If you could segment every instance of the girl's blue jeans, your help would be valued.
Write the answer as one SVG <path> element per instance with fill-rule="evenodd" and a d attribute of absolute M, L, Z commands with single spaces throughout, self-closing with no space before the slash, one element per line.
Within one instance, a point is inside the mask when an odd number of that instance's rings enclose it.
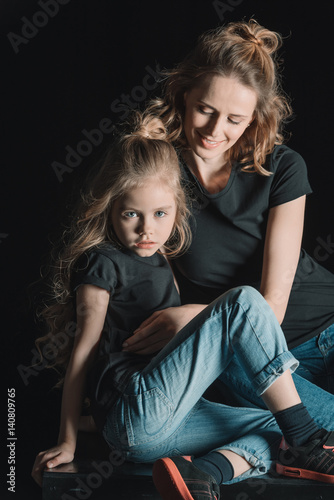
<path fill-rule="evenodd" d="M 127 460 L 137 462 L 152 462 L 160 457 L 176 455 L 193 455 L 200 456 L 214 449 L 226 449 L 234 451 L 245 458 L 254 468 L 234 480 L 239 480 L 266 472 L 275 458 L 281 437 L 281 433 L 271 413 L 260 408 L 238 408 L 210 401 L 202 397 L 206 389 L 224 373 L 228 373 L 234 359 L 242 369 L 239 374 L 242 380 L 247 380 L 258 397 L 287 369 L 294 371 L 299 364 L 288 350 L 282 331 L 270 307 L 259 293 L 249 286 L 233 289 L 220 297 L 198 315 L 140 372 L 135 373 L 122 391 L 122 396 L 109 412 L 103 432 L 104 437 L 110 445 L 123 452 Z M 329 422 L 324 416 L 327 411 L 334 415 L 334 400 L 331 408 L 321 409 L 322 422 L 328 426 Z"/>
<path fill-rule="evenodd" d="M 294 382 L 301 398 L 313 418 L 321 425 L 333 428 L 334 424 L 334 410 L 333 412 L 334 392 L 334 325 L 331 325 L 319 335 L 291 350 L 291 352 L 299 362 L 299 366 L 293 375 Z M 224 395 L 224 399 L 230 404 L 234 405 L 261 408 L 265 407 L 263 402 L 256 394 L 251 385 L 242 375 L 242 368 L 237 359 L 233 359 L 229 366 L 229 370 L 221 374 L 218 381 L 214 384 L 216 390 Z"/>

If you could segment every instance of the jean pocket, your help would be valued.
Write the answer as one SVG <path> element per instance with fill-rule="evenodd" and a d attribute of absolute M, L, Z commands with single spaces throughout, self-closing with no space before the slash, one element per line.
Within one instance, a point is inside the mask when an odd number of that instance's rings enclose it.
<path fill-rule="evenodd" d="M 163 394 L 159 388 L 154 388 L 136 395 L 128 395 L 124 396 L 125 400 L 125 421 L 129 447 L 149 443 L 160 438 L 165 435 L 172 423 L 173 411 L 173 406 L 167 397 Z"/>

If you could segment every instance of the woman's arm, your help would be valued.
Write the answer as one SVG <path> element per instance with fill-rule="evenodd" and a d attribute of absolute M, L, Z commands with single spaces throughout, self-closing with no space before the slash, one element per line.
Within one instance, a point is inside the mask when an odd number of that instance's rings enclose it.
<path fill-rule="evenodd" d="M 260 292 L 264 297 L 272 308 L 280 324 L 281 324 L 284 318 L 299 258 L 303 231 L 305 204 L 305 195 L 299 198 L 294 200 L 270 209 L 267 226 Z"/>
<path fill-rule="evenodd" d="M 40 453 L 37 457 L 31 474 L 40 485 L 42 472 L 45 467 L 51 468 L 63 463 L 67 463 L 73 460 L 76 445 L 78 426 L 85 390 L 87 370 L 94 359 L 105 319 L 110 294 L 105 290 L 92 285 L 81 285 L 77 292 L 77 331 L 71 356 L 64 382 L 62 401 L 60 430 L 57 446 Z"/>

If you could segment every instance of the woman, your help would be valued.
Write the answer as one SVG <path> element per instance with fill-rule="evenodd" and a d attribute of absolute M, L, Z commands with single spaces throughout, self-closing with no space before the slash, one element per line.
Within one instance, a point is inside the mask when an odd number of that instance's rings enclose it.
<path fill-rule="evenodd" d="M 311 191 L 304 162 L 300 155 L 283 144 L 282 126 L 292 112 L 281 87 L 277 72 L 277 51 L 281 42 L 279 35 L 260 26 L 253 19 L 249 22 L 233 23 L 202 35 L 195 50 L 167 76 L 164 97 L 156 100 L 151 107 L 164 121 L 169 129 L 170 137 L 180 152 L 180 164 L 185 183 L 193 197 L 192 215 L 193 242 L 188 252 L 176 260 L 175 270 L 181 291 L 183 306 L 156 313 L 139 328 L 128 343 L 132 352 L 151 353 L 152 334 L 158 339 L 167 335 L 174 336 L 201 308 L 225 291 L 240 284 L 250 284 L 259 290 L 273 310 L 284 331 L 289 347 L 300 363 L 294 378 L 299 392 L 313 414 L 323 393 L 315 389 L 310 382 L 330 392 L 334 393 L 334 276 L 315 262 L 301 247 L 305 198 Z M 246 382 L 240 383 L 240 368 L 234 362 L 222 380 L 234 389 L 233 402 L 262 406 L 261 402 Z"/>

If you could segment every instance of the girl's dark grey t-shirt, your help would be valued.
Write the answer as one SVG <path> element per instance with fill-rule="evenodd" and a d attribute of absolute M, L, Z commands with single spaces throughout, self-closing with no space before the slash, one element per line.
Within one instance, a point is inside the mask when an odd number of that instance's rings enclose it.
<path fill-rule="evenodd" d="M 180 298 L 174 283 L 174 278 L 169 264 L 163 256 L 157 253 L 150 257 L 140 257 L 130 250 L 124 248 L 120 249 L 116 248 L 110 243 L 103 243 L 82 256 L 77 263 L 73 283 L 74 291 L 82 284 L 91 284 L 110 291 L 110 299 L 104 326 L 100 342 L 97 359 L 89 375 L 89 384 L 88 391 L 91 399 L 92 413 L 99 428 L 102 429 L 107 413 L 126 386 L 131 375 L 135 372 L 140 370 L 150 362 L 151 356 L 139 355 L 127 352 L 122 352 L 122 344 L 146 318 L 156 311 L 171 307 L 180 305 Z"/>
<path fill-rule="evenodd" d="M 234 286 L 251 285 L 259 289 L 261 278 L 264 246 L 269 209 L 312 192 L 308 181 L 306 165 L 302 157 L 287 146 L 275 146 L 273 153 L 268 155 L 265 168 L 273 174 L 265 177 L 256 173 L 243 172 L 240 165 L 234 165 L 227 186 L 217 194 L 210 194 L 199 182 L 181 159 L 180 165 L 185 185 L 192 198 L 192 217 L 191 221 L 193 240 L 189 251 L 175 261 L 174 265 L 181 292 L 182 303 L 207 303 Z M 285 318 L 282 327 L 291 348 L 307 340 L 323 330 L 334 322 L 334 275 L 322 267 L 303 250 L 302 250 Z"/>

